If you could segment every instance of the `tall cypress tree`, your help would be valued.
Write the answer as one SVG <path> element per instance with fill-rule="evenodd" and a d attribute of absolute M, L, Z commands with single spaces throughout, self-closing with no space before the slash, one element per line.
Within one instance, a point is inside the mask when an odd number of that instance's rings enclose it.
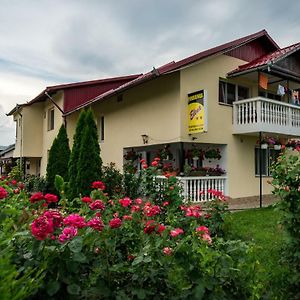
<path fill-rule="evenodd" d="M 68 165 L 70 154 L 69 141 L 67 135 L 66 128 L 62 125 L 57 136 L 54 140 L 49 153 L 49 157 L 46 172 L 47 172 L 46 177 L 47 181 L 49 185 L 49 190 L 53 192 L 55 191 L 54 183 L 55 175 L 59 175 L 63 177 L 65 181 L 68 181 Z"/>
<path fill-rule="evenodd" d="M 84 132 L 83 130 L 77 169 L 77 173 L 76 184 L 80 193 L 83 195 L 89 195 L 91 191 L 91 185 L 93 181 L 99 180 L 102 176 L 101 169 L 102 165 L 102 161 L 100 155 L 100 150 L 98 138 L 97 127 L 95 122 L 93 113 L 91 109 L 89 109 L 86 114 L 85 125 Z"/>
<path fill-rule="evenodd" d="M 68 171 L 69 175 L 69 185 L 68 198 L 71 200 L 76 197 L 79 196 L 79 190 L 77 186 L 77 181 L 76 181 L 78 170 L 78 163 L 83 132 L 85 127 L 86 113 L 85 109 L 80 113 L 79 118 L 76 127 L 75 133 L 73 139 L 73 145 L 69 163 Z"/>

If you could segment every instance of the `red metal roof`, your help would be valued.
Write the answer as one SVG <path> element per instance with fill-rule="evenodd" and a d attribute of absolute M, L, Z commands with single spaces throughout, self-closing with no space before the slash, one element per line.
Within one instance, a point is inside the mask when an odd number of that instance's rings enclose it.
<path fill-rule="evenodd" d="M 75 109 L 78 105 L 82 105 L 84 103 L 100 94 L 124 84 L 125 83 L 134 79 L 138 78 L 141 74 L 132 75 L 126 76 L 109 78 L 96 80 L 65 84 L 58 85 L 46 87 L 40 94 L 26 104 L 26 105 L 30 105 L 37 102 L 45 101 L 48 97 L 44 93 L 52 94 L 60 90 L 64 90 L 65 94 L 64 109 L 65 112 Z"/>
<path fill-rule="evenodd" d="M 300 42 L 295 44 L 294 44 L 281 49 L 279 49 L 273 52 L 263 56 L 248 63 L 240 66 L 234 70 L 228 73 L 228 75 L 232 75 L 238 73 L 252 70 L 253 69 L 257 69 L 266 66 L 270 63 L 275 63 L 291 54 L 300 49 Z"/>
<path fill-rule="evenodd" d="M 262 30 L 258 32 L 235 40 L 221 45 L 207 50 L 196 54 L 181 60 L 177 62 L 172 61 L 164 65 L 145 74 L 141 75 L 135 79 L 124 84 L 115 89 L 106 92 L 99 95 L 93 99 L 87 102 L 80 106 L 76 107 L 75 111 L 76 110 L 81 108 L 94 102 L 107 98 L 111 96 L 122 92 L 128 89 L 159 76 L 165 74 L 173 72 L 178 70 L 181 68 L 197 62 L 205 58 L 215 55 L 226 53 L 262 37 L 264 37 L 267 44 L 268 48 L 273 50 L 280 49 L 278 45 L 275 42 L 269 35 L 266 30 Z M 71 113 L 75 110 L 69 112 L 65 114 Z"/>

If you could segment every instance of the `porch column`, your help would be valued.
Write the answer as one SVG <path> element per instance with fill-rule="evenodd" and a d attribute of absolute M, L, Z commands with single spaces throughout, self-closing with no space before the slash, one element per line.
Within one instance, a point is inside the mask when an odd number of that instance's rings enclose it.
<path fill-rule="evenodd" d="M 184 147 L 184 143 L 182 142 L 180 142 L 179 145 L 179 151 L 178 149 L 179 156 L 178 154 L 179 160 L 179 169 L 180 173 L 183 173 L 184 171 L 185 155 Z"/>

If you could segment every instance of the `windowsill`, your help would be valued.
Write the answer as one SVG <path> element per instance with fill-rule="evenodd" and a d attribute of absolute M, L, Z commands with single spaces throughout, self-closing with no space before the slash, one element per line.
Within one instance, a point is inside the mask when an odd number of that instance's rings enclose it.
<path fill-rule="evenodd" d="M 217 103 L 220 105 L 229 107 L 233 107 L 233 104 L 229 104 L 220 102 Z"/>

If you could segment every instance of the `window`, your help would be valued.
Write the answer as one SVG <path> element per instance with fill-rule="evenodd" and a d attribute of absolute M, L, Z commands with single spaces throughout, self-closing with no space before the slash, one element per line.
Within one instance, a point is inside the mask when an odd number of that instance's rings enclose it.
<path fill-rule="evenodd" d="M 98 122 L 99 138 L 100 142 L 103 142 L 104 140 L 104 116 L 100 116 L 99 120 L 98 118 Z"/>
<path fill-rule="evenodd" d="M 233 102 L 236 101 L 245 99 L 249 98 L 249 88 L 234 84 L 223 81 L 219 81 L 219 102 L 232 105 Z"/>
<path fill-rule="evenodd" d="M 49 131 L 54 129 L 54 108 L 52 108 L 48 110 L 48 131 Z"/>
<path fill-rule="evenodd" d="M 273 162 L 275 162 L 280 154 L 280 151 L 276 150 L 272 148 L 265 149 L 255 148 L 255 175 L 258 176 L 260 175 L 260 152 L 262 155 L 262 161 L 261 159 L 262 165 L 262 175 L 265 176 L 271 176 L 271 173 L 270 168 Z"/>
<path fill-rule="evenodd" d="M 259 96 L 264 97 L 266 98 L 280 101 L 281 100 L 281 96 L 279 95 L 277 95 L 273 93 L 265 91 L 259 91 Z"/>

